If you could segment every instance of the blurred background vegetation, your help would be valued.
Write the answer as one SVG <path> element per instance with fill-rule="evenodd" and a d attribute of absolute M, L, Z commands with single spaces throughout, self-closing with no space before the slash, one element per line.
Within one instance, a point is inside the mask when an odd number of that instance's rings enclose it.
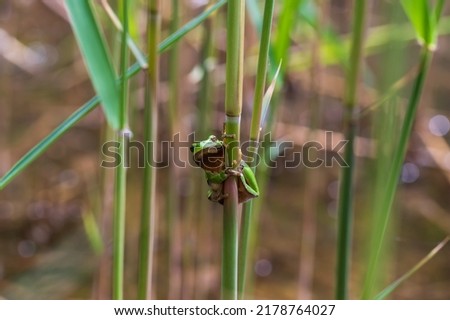
<path fill-rule="evenodd" d="M 268 187 L 258 200 L 260 222 L 248 296 L 258 299 L 330 299 L 334 297 L 337 226 L 336 208 L 340 167 L 284 168 L 281 164 L 309 140 L 324 141 L 325 131 L 333 131 L 336 142 L 342 135 L 345 71 L 348 66 L 353 0 L 285 0 L 275 2 L 272 55 L 284 59 L 284 81 L 272 100 L 278 105 L 273 136 L 277 141 L 293 141 L 296 147 L 278 158 L 280 166 L 270 170 Z M 111 298 L 111 224 L 113 177 L 110 171 L 101 168 L 101 146 L 110 136 L 101 109 L 97 108 L 68 132 L 0 193 L 0 296 L 9 299 L 70 299 Z M 72 32 L 62 0 L 2 0 L 0 4 L 0 176 L 69 115 L 93 96 L 94 92 Z M 357 109 L 360 113 L 356 142 L 356 163 L 354 197 L 354 235 L 350 285 L 350 298 L 360 298 L 367 267 L 377 194 L 383 187 L 393 145 L 398 139 L 401 122 L 419 62 L 420 49 L 412 28 L 398 1 L 368 1 L 365 46 Z M 380 278 L 377 282 L 378 291 L 407 272 L 450 233 L 450 185 L 449 112 L 446 104 L 450 99 L 450 18 L 443 12 L 439 40 L 425 85 L 404 165 L 380 267 Z M 157 298 L 186 299 L 220 298 L 220 262 L 221 206 L 206 200 L 207 187 L 201 170 L 188 167 L 174 170 L 158 169 L 157 191 L 158 233 L 155 251 L 155 292 Z M 225 7 L 180 40 L 180 58 L 173 62 L 166 53 L 161 55 L 159 138 L 169 141 L 175 127 L 183 138 L 195 131 L 197 139 L 205 139 L 210 133 L 221 134 L 223 118 L 225 67 Z M 399 299 L 450 299 L 450 249 L 447 245 L 389 297 Z M 125 298 L 136 298 L 140 202 L 142 171 L 134 161 L 128 175 L 126 237 Z M 246 140 L 249 129 L 263 1 L 248 1 L 245 40 L 245 67 L 242 141 Z M 143 77 L 138 76 L 130 82 L 130 125 L 140 138 L 143 109 Z M 141 45 L 145 28 L 145 1 L 132 1 L 130 34 Z M 118 50 L 116 30 L 99 1 L 93 1 L 111 50 Z M 180 23 L 185 23 L 205 9 L 206 0 L 180 0 Z M 175 62 L 179 88 L 176 120 L 170 117 L 169 69 Z M 169 1 L 163 1 L 162 39 L 171 33 L 172 10 Z M 199 107 L 207 103 L 207 117 L 199 120 Z M 161 151 L 162 166 L 170 162 L 170 155 Z M 205 78 L 209 88 L 205 95 Z M 186 150 L 182 158 L 190 156 Z"/>

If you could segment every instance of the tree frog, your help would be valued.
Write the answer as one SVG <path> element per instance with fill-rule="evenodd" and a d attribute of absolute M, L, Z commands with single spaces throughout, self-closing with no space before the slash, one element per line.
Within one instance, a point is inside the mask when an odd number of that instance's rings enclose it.
<path fill-rule="evenodd" d="M 215 135 L 210 135 L 208 139 L 198 142 L 194 142 L 190 148 L 190 150 L 193 154 L 193 157 L 196 164 L 206 171 L 215 172 L 219 172 L 224 171 L 225 167 L 224 154 L 225 147 L 223 141 L 218 139 Z"/>
<path fill-rule="evenodd" d="M 238 202 L 243 203 L 255 197 L 259 196 L 259 190 L 254 173 L 245 161 L 241 160 L 239 165 L 235 169 L 231 168 L 226 168 L 225 163 L 225 143 L 212 134 L 207 140 L 194 143 L 190 149 L 194 156 L 194 160 L 205 172 L 207 181 L 210 188 L 208 192 L 208 199 L 215 202 L 222 204 L 227 196 L 223 191 L 223 184 L 230 175 L 238 176 Z"/>

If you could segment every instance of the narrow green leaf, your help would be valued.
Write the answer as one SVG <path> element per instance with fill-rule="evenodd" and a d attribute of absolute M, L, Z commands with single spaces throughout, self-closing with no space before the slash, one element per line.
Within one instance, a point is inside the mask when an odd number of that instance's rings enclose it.
<path fill-rule="evenodd" d="M 99 97 L 95 96 L 77 110 L 47 136 L 36 145 L 29 151 L 17 162 L 11 167 L 0 180 L 0 190 L 7 186 L 13 179 L 23 171 L 35 160 L 42 154 L 56 141 L 66 132 L 89 113 L 96 108 L 100 101 Z M 227 2 L 225 0 L 221 0 L 206 10 L 186 24 L 159 44 L 159 53 L 161 53 L 168 49 L 185 35 L 199 25 L 213 13 Z M 127 71 L 125 78 L 129 79 L 138 73 L 141 69 L 139 63 L 134 63 Z"/>
<path fill-rule="evenodd" d="M 274 48 L 275 56 L 278 61 L 282 60 L 287 64 L 287 56 L 290 45 L 291 38 L 290 37 L 292 31 L 298 14 L 298 9 L 302 1 L 303 0 L 285 0 L 284 3 L 283 8 L 278 19 L 279 21 L 278 27 L 274 39 Z M 287 68 L 283 67 L 283 71 Z"/>
<path fill-rule="evenodd" d="M 282 61 L 280 61 L 279 65 L 270 85 L 267 89 L 264 95 L 262 103 L 262 115 L 260 121 L 260 128 L 262 128 L 265 121 L 266 116 L 269 109 L 271 99 L 275 89 L 277 82 L 280 70 L 281 70 Z"/>
<path fill-rule="evenodd" d="M 52 132 L 46 137 L 42 140 L 18 161 L 0 180 L 0 190 L 2 189 L 9 183 L 31 163 L 36 159 L 49 147 L 56 141 L 69 129 L 80 120 L 88 114 L 96 107 L 99 102 L 99 97 L 94 97 L 70 116 L 62 123 Z"/>
<path fill-rule="evenodd" d="M 420 43 L 426 44 L 430 44 L 431 40 L 431 27 L 429 18 L 430 16 L 430 10 L 428 0 L 400 0 L 404 10 L 415 30 L 417 38 Z"/>
<path fill-rule="evenodd" d="M 90 0 L 65 0 L 68 10 L 71 23 L 94 87 L 102 103 L 105 115 L 110 126 L 114 129 L 118 129 L 120 125 L 119 94 L 116 80 L 116 76 L 101 33 L 93 12 Z"/>
<path fill-rule="evenodd" d="M 396 289 L 396 288 L 403 283 L 420 269 L 438 253 L 447 243 L 450 239 L 450 237 L 448 236 L 441 242 L 432 250 L 420 261 L 412 268 L 406 273 L 387 287 L 374 297 L 378 300 L 384 299 Z"/>
<path fill-rule="evenodd" d="M 225 4 L 228 0 L 219 0 L 213 5 L 209 7 L 203 12 L 195 18 L 191 20 L 182 27 L 176 32 L 172 34 L 160 43 L 159 50 L 160 53 L 164 52 L 170 48 L 170 47 L 187 33 L 202 23 L 206 19 L 214 12 Z"/>

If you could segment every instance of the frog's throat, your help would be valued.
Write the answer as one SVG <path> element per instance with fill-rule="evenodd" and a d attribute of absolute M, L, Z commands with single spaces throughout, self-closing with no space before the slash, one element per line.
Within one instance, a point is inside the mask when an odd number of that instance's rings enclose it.
<path fill-rule="evenodd" d="M 209 148 L 202 150 L 198 152 L 194 155 L 194 160 L 197 165 L 206 170 L 214 172 L 218 172 L 224 169 L 225 164 L 224 161 L 224 147 L 217 147 L 215 148 Z"/>

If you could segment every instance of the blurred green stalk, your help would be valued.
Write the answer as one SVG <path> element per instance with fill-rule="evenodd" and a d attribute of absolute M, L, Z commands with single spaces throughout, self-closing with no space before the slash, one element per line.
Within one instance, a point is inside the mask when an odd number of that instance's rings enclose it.
<path fill-rule="evenodd" d="M 260 136 L 261 126 L 262 109 L 266 80 L 270 41 L 272 23 L 274 7 L 274 0 L 265 0 L 264 14 L 260 44 L 253 105 L 252 118 L 250 132 L 250 143 L 249 147 L 253 158 L 250 166 L 254 173 L 256 171 L 257 157 L 255 156 L 258 152 L 258 144 Z M 252 256 L 248 254 L 251 245 L 250 236 L 254 231 L 255 226 L 253 212 L 253 201 L 251 200 L 243 204 L 243 213 L 241 219 L 241 231 L 239 253 L 239 273 L 238 282 L 239 299 L 244 299 L 246 282 L 249 266 L 249 261 Z"/>
<path fill-rule="evenodd" d="M 429 68 L 432 56 L 432 53 L 425 45 L 422 49 L 418 75 L 414 83 L 411 95 L 404 120 L 401 129 L 399 142 L 397 148 L 395 148 L 393 158 L 391 162 L 391 167 L 384 185 L 384 194 L 380 208 L 380 212 L 385 214 L 379 233 L 375 238 L 373 246 L 374 250 L 369 259 L 367 274 L 362 296 L 363 299 L 372 299 L 374 283 L 376 278 L 375 274 L 379 266 L 379 262 L 382 246 L 388 225 L 390 215 L 392 208 L 403 163 L 406 153 L 408 145 L 409 137 L 411 133 L 424 84 Z"/>
<path fill-rule="evenodd" d="M 147 149 L 144 173 L 142 193 L 142 204 L 139 246 L 138 290 L 138 299 L 150 299 L 152 290 L 153 260 L 153 256 L 156 227 L 155 229 L 156 215 L 156 169 L 153 163 L 157 137 L 158 109 L 158 90 L 159 68 L 158 43 L 159 42 L 161 25 L 160 6 L 160 0 L 148 0 L 147 32 L 148 36 L 148 63 L 149 67 L 148 71 L 147 84 L 145 99 L 144 122 L 144 139 L 145 143 L 152 142 L 151 147 Z"/>
<path fill-rule="evenodd" d="M 344 154 L 344 160 L 348 166 L 342 166 L 339 190 L 338 209 L 338 228 L 336 282 L 335 295 L 336 299 L 348 299 L 348 288 L 352 243 L 353 205 L 353 175 L 355 167 L 354 154 L 354 144 L 356 128 L 355 112 L 355 107 L 357 103 L 357 92 L 359 73 L 363 50 L 363 38 L 366 10 L 366 0 L 356 0 L 353 19 L 353 27 L 352 44 L 350 56 L 349 67 L 346 80 L 346 90 L 344 98 L 344 126 L 345 138 L 348 142 Z"/>
<path fill-rule="evenodd" d="M 168 165 L 168 179 L 166 188 L 166 223 L 167 253 L 166 262 L 167 264 L 165 268 L 167 277 L 167 299 L 180 299 L 181 272 L 179 264 L 174 262 L 176 258 L 180 237 L 179 204 L 178 191 L 177 166 Z M 169 116 L 169 127 L 170 139 L 172 139 L 177 130 L 178 109 L 179 97 L 179 79 L 180 55 L 179 44 L 174 44 L 169 53 L 169 98 L 168 102 Z M 171 33 L 175 32 L 178 28 L 180 19 L 179 0 L 171 0 L 172 16 L 170 26 Z M 169 155 L 169 161 L 173 160 L 170 154 Z"/>

